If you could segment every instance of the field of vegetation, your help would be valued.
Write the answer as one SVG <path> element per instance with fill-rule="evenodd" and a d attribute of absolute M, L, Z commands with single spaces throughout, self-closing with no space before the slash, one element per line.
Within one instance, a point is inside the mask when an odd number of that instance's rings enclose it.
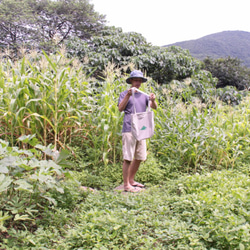
<path fill-rule="evenodd" d="M 249 183 L 250 137 L 250 98 L 249 94 L 250 78 L 249 68 L 243 67 L 237 58 L 220 58 L 215 60 L 208 58 L 202 62 L 192 57 L 188 51 L 175 46 L 166 48 L 153 46 L 140 34 L 135 32 L 123 33 L 121 28 L 106 26 L 105 16 L 96 12 L 89 0 L 81 1 L 67 0 L 47 1 L 27 0 L 1 0 L 0 5 L 0 215 L 0 250 L 31 249 L 101 249 L 126 249 L 130 250 L 149 249 L 208 249 L 243 250 L 250 249 L 250 187 Z M 122 182 L 122 167 L 121 134 L 123 114 L 118 111 L 117 103 L 120 93 L 129 87 L 125 81 L 132 69 L 141 69 L 149 80 L 141 88 L 146 93 L 155 92 L 159 108 L 155 112 L 155 135 L 147 142 L 148 158 L 140 167 L 136 180 L 146 185 L 145 191 L 134 194 L 115 190 Z"/>
<path fill-rule="evenodd" d="M 148 141 L 148 160 L 142 164 L 137 176 L 137 180 L 147 185 L 146 190 L 134 195 L 113 190 L 122 183 L 121 131 L 123 114 L 118 111 L 117 103 L 120 92 L 128 88 L 125 71 L 134 69 L 134 64 L 120 67 L 110 63 L 105 67 L 99 80 L 84 72 L 83 64 L 76 58 L 68 58 L 64 50 L 52 55 L 34 52 L 25 55 L 16 62 L 3 57 L 0 66 L 0 166 L 0 249 L 175 249 L 250 249 L 250 182 L 249 177 L 250 143 L 250 97 L 248 91 L 234 92 L 229 88 L 222 90 L 214 88 L 217 81 L 208 71 L 198 70 L 185 79 L 173 80 L 167 85 L 159 85 L 149 77 L 149 81 L 141 87 L 143 91 L 156 93 L 159 108 L 155 111 L 155 136 Z M 86 191 L 82 186 L 91 188 Z"/>

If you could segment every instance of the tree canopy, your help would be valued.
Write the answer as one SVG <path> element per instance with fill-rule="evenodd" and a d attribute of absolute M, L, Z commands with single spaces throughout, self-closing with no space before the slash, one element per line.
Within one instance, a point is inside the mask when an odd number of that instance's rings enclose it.
<path fill-rule="evenodd" d="M 174 79 L 180 80 L 189 77 L 200 68 L 200 62 L 191 56 L 188 51 L 177 47 L 164 48 L 157 46 L 153 46 L 149 43 L 146 40 L 142 35 L 134 32 L 123 33 L 121 28 L 109 27 L 106 26 L 100 34 L 102 35 L 94 36 L 88 41 L 81 41 L 83 40 L 73 38 L 66 41 L 66 46 L 70 56 L 78 56 L 80 60 L 88 62 L 84 64 L 87 74 L 94 70 L 95 77 L 102 76 L 102 72 L 108 64 L 109 62 L 113 62 L 116 66 L 121 67 L 132 64 L 136 67 L 146 72 L 148 76 L 152 77 L 156 81 L 161 84 L 166 83 Z M 125 73 L 130 73 L 129 71 Z"/>
<path fill-rule="evenodd" d="M 201 62 L 190 54 L 188 50 L 175 46 L 167 47 L 151 46 L 141 34 L 134 32 L 123 33 L 121 28 L 105 26 L 105 16 L 94 11 L 94 6 L 87 0 L 0 0 L 0 47 L 14 49 L 15 57 L 21 46 L 28 48 L 42 49 L 48 52 L 54 52 L 58 50 L 58 44 L 65 44 L 68 52 L 68 56 L 78 56 L 81 61 L 84 62 L 84 69 L 87 74 L 94 72 L 94 76 L 100 79 L 105 68 L 110 63 L 114 63 L 117 67 L 121 67 L 131 65 L 142 70 L 154 80 L 161 84 L 168 83 L 173 80 L 181 80 L 191 76 L 201 68 Z M 229 85 L 234 86 L 240 90 L 248 87 L 250 71 L 242 67 L 237 59 L 229 58 L 215 61 L 208 59 L 204 60 L 204 69 L 213 73 L 213 76 L 219 79 L 217 87 L 223 87 Z M 126 69 L 124 73 L 130 73 Z"/>
<path fill-rule="evenodd" d="M 85 40 L 96 34 L 98 34 L 105 24 L 105 16 L 94 11 L 94 6 L 88 2 L 90 0 L 59 0 L 55 1 L 49 0 L 21 0 L 17 1 L 13 0 L 2 0 L 0 3 L 0 46 L 4 47 L 17 48 L 23 45 L 38 48 L 43 48 L 49 45 L 55 40 L 57 44 L 62 42 L 67 38 L 71 36 L 75 36 Z"/>
<path fill-rule="evenodd" d="M 222 88 L 226 86 L 233 86 L 237 88 L 238 90 L 242 90 L 248 88 L 249 85 L 250 73 L 249 69 L 242 65 L 242 63 L 240 59 L 230 57 L 224 58 L 214 59 L 208 57 L 208 58 L 204 59 L 204 68 L 209 71 L 211 72 L 214 77 L 218 78 L 218 83 L 216 87 L 218 88 Z"/>

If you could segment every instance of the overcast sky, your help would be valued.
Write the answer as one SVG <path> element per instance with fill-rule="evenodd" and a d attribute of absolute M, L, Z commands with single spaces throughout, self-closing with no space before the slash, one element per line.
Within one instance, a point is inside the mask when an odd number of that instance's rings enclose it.
<path fill-rule="evenodd" d="M 166 45 L 177 42 L 195 39 L 211 34 L 223 31 L 241 30 L 250 32 L 250 7 L 249 0 L 236 0 L 238 1 L 223 0 L 150 0 L 90 0 L 90 3 L 94 5 L 94 9 L 101 14 L 106 15 L 107 25 L 117 27 L 121 27 L 124 32 L 134 31 L 143 35 L 150 44 L 159 46 Z"/>

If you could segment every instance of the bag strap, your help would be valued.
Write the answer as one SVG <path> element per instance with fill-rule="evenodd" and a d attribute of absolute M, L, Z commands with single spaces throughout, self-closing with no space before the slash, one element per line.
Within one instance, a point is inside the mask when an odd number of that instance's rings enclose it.
<path fill-rule="evenodd" d="M 135 91 L 139 92 L 145 95 L 149 98 L 149 96 L 149 95 L 138 89 L 134 87 L 130 88 L 132 89 L 132 95 L 134 110 L 135 115 L 136 113 L 135 102 L 134 95 Z M 148 111 L 151 111 L 151 104 L 150 101 L 151 103 L 150 99 L 148 101 Z"/>
<path fill-rule="evenodd" d="M 134 112 L 136 115 L 135 101 L 134 96 L 134 92 L 135 94 L 136 89 L 134 86 L 132 89 L 132 98 L 133 102 Z"/>

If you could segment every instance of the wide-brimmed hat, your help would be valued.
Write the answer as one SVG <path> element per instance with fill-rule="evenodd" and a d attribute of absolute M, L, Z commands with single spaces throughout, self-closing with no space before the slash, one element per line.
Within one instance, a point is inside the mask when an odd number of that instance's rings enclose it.
<path fill-rule="evenodd" d="M 126 79 L 126 82 L 129 84 L 131 84 L 130 80 L 132 79 L 130 78 L 141 78 L 142 80 L 142 82 L 147 82 L 147 79 L 143 77 L 143 73 L 142 72 L 138 70 L 135 70 L 130 73 L 130 77 Z"/>

